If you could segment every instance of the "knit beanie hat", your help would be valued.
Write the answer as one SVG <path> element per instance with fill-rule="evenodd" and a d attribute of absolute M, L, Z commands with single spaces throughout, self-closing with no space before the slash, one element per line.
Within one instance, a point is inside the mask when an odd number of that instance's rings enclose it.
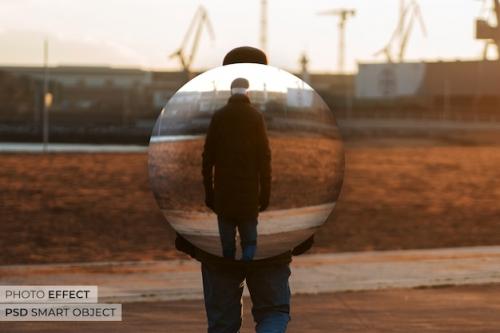
<path fill-rule="evenodd" d="M 247 46 L 238 47 L 232 50 L 224 56 L 223 65 L 226 65 L 238 63 L 254 63 L 266 65 L 268 64 L 267 58 L 266 54 L 262 51 L 256 48 Z"/>

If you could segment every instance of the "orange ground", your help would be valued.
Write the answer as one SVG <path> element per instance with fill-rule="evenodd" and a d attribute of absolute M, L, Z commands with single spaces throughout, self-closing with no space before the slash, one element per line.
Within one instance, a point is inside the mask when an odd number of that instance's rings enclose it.
<path fill-rule="evenodd" d="M 500 146 L 475 146 L 406 141 L 378 144 L 372 140 L 347 144 L 345 184 L 335 213 L 317 236 L 314 251 L 347 251 L 481 245 L 500 245 Z M 112 260 L 162 259 L 180 256 L 173 248 L 173 232 L 164 221 L 149 188 L 146 154 L 56 154 L 50 155 L 0 154 L 0 264 Z M 297 194 L 305 190 L 297 188 Z"/>

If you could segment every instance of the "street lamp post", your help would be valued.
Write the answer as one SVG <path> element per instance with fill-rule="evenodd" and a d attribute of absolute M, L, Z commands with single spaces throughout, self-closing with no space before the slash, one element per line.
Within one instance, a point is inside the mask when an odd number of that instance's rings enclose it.
<path fill-rule="evenodd" d="M 49 69 L 48 68 L 48 41 L 49 40 L 45 39 L 44 44 L 44 69 L 43 92 L 43 147 L 43 151 L 46 152 L 48 151 L 49 137 L 49 109 L 52 104 L 52 94 L 48 92 Z"/>

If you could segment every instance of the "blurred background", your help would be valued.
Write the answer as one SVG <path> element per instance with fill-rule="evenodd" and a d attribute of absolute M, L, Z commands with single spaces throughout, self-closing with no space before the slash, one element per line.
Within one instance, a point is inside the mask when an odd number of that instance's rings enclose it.
<path fill-rule="evenodd" d="M 173 248 L 173 234 L 155 204 L 147 179 L 147 146 L 155 121 L 164 105 L 181 86 L 201 72 L 220 65 L 225 54 L 234 47 L 249 45 L 266 50 L 271 65 L 290 71 L 311 85 L 332 109 L 346 144 L 346 173 L 344 187 L 335 212 L 316 240 L 314 251 L 331 252 L 500 244 L 500 168 L 500 2 L 496 0 L 415 0 L 347 1 L 335 0 L 173 1 L 109 1 L 5 0 L 0 3 L 0 127 L 0 264 L 111 260 L 165 259 L 181 256 Z"/>

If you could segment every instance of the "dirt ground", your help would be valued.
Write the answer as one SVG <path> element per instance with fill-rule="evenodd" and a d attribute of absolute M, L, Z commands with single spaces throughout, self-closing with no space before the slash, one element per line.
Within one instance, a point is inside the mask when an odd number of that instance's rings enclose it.
<path fill-rule="evenodd" d="M 414 333 L 452 332 L 457 333 L 497 333 L 500 328 L 500 286 L 495 285 L 439 288 L 353 292 L 313 295 L 297 295 L 292 298 L 292 319 L 286 331 L 290 333 L 302 332 L 315 333 L 334 332 L 385 333 L 389 332 Z M 185 301 L 123 304 L 123 322 L 107 323 L 65 323 L 45 322 L 23 323 L 0 323 L 0 330 L 7 332 L 125 332 L 167 332 L 190 333 L 206 331 L 206 320 L 203 303 L 199 301 Z M 253 322 L 250 312 L 251 303 L 245 298 L 242 333 L 253 332 Z"/>
<path fill-rule="evenodd" d="M 270 147 L 272 152 L 271 164 L 272 172 L 271 196 L 269 210 L 297 208 L 334 202 L 338 197 L 341 185 L 344 165 L 342 143 L 331 138 L 310 135 L 294 136 L 287 135 L 269 134 Z M 191 211 L 209 211 L 204 204 L 204 191 L 201 170 L 204 138 L 183 141 L 154 143 L 149 147 L 149 169 L 152 176 L 152 187 L 159 201 L 160 207 L 164 209 Z"/>
<path fill-rule="evenodd" d="M 417 139 L 394 140 L 388 139 L 378 140 L 368 139 L 347 142 L 344 186 L 334 213 L 318 235 L 313 251 L 319 252 L 427 248 L 500 244 L 500 145 L 486 144 L 471 145 L 466 143 Z M 148 178 L 147 154 L 141 153 L 124 154 L 0 154 L 0 264 L 69 262 L 84 261 L 117 260 L 165 259 L 181 256 L 173 248 L 174 233 L 164 220 L 150 190 Z M 296 193 L 301 193 L 305 190 L 297 186 Z"/>

